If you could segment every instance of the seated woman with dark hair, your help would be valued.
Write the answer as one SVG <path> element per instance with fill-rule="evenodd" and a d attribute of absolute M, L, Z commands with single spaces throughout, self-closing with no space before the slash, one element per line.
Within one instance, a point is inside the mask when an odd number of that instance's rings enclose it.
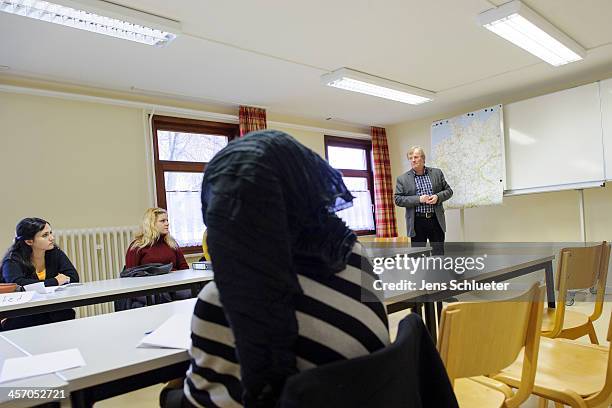
<path fill-rule="evenodd" d="M 389 344 L 388 322 L 384 305 L 372 290 L 373 275 L 370 263 L 354 234 L 334 212 L 351 206 L 353 198 L 343 182 L 341 175 L 319 156 L 285 133 L 261 130 L 231 143 L 216 155 L 206 168 L 202 189 L 202 210 L 208 234 L 207 240 L 215 274 L 215 281 L 203 288 L 196 303 L 192 325 L 191 365 L 182 392 L 172 391 L 162 395 L 168 405 L 215 407 L 273 407 L 277 402 L 286 379 L 293 374 L 314 367 L 371 353 Z"/>
<path fill-rule="evenodd" d="M 8 283 L 15 283 L 21 286 L 41 282 L 46 286 L 56 286 L 79 281 L 78 273 L 64 252 L 56 246 L 50 224 L 45 220 L 38 218 L 25 218 L 16 225 L 16 235 L 13 245 L 9 248 L 2 261 L 2 276 L 4 281 Z M 50 312 L 2 320 L 2 328 L 6 330 L 32 326 L 65 320 L 74 319 L 76 313 L 71 309 Z"/>

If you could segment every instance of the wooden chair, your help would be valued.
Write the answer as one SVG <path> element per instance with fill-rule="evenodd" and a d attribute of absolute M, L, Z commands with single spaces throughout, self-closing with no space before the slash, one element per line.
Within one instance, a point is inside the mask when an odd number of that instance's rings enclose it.
<path fill-rule="evenodd" d="M 395 243 L 408 243 L 410 242 L 410 238 L 406 236 L 399 236 L 397 237 L 392 237 L 388 238 L 376 237 L 374 238 L 374 242 Z"/>
<path fill-rule="evenodd" d="M 576 339 L 588 334 L 590 341 L 594 344 L 599 344 L 594 328 L 593 322 L 601 316 L 603 306 L 610 254 L 610 245 L 604 241 L 600 245 L 589 247 L 575 247 L 561 249 L 555 282 L 558 289 L 557 309 L 546 308 L 544 311 L 542 327 L 542 336 L 550 338 L 560 337 L 570 339 Z M 580 312 L 566 310 L 566 299 L 569 290 L 587 289 L 596 285 L 597 289 L 593 312 L 590 316 Z"/>
<path fill-rule="evenodd" d="M 200 260 L 210 261 L 212 260 L 208 251 L 207 236 L 207 230 L 205 229 L 203 233 L 202 243 L 203 259 Z"/>
<path fill-rule="evenodd" d="M 520 296 L 511 299 L 495 302 L 475 302 L 455 303 L 447 305 L 442 312 L 441 325 L 438 349 L 454 388 L 460 407 L 517 407 L 531 395 L 538 355 L 543 305 L 543 289 L 534 284 L 529 290 Z M 514 362 L 523 348 L 528 363 L 523 366 L 520 384 L 515 394 L 506 384 L 485 377 L 475 377 L 497 373 Z"/>
<path fill-rule="evenodd" d="M 555 401 L 555 407 L 560 407 L 564 404 L 573 407 L 581 407 L 598 408 L 609 407 L 612 402 L 612 358 L 608 348 L 597 345 L 582 344 L 564 339 L 557 339 L 541 338 L 537 370 L 533 391 L 534 394 L 542 397 L 540 408 L 548 406 L 547 400 Z M 519 376 L 522 371 L 522 354 L 516 362 L 493 377 L 513 387 L 518 385 Z M 607 337 L 608 341 L 612 340 L 612 319 L 610 320 Z"/>

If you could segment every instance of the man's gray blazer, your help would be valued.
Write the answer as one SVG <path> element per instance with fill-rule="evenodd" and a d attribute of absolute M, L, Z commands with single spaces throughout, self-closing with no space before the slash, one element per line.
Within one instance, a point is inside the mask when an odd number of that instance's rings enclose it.
<path fill-rule="evenodd" d="M 396 189 L 394 197 L 395 205 L 406 208 L 406 223 L 408 236 L 412 237 L 416 235 L 414 229 L 415 209 L 420 203 L 416 190 L 415 173 L 412 169 L 397 178 Z M 453 195 L 453 191 L 446 181 L 442 171 L 436 168 L 426 167 L 432 184 L 433 193 L 438 196 L 438 201 L 434 208 L 437 219 L 443 231 L 446 232 L 445 215 L 442 203 L 447 200 Z"/>

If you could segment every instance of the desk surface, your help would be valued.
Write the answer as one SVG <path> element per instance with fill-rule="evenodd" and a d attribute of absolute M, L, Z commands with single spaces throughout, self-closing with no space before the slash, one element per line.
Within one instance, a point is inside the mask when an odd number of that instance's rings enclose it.
<path fill-rule="evenodd" d="M 1 334 L 0 338 L 7 339 L 16 344 L 28 353 L 37 354 L 73 348 L 79 349 L 86 363 L 84 367 L 65 370 L 57 374 L 68 383 L 66 389 L 70 392 L 115 380 L 125 378 L 147 371 L 181 362 L 187 361 L 189 357 L 187 350 L 136 347 L 145 334 L 157 328 L 172 315 L 185 313 L 192 314 L 196 299 L 179 301 L 52 324 L 10 331 Z"/>
<path fill-rule="evenodd" d="M 85 301 L 90 304 L 98 303 L 98 299 L 116 296 L 118 299 L 121 295 L 181 285 L 187 285 L 205 282 L 213 279 L 213 272 L 189 269 L 156 276 L 112 279 L 86 282 L 81 285 L 65 287 L 51 294 L 36 294 L 34 299 L 26 303 L 0 307 L 0 314 L 7 311 L 31 308 L 62 303 Z"/>
<path fill-rule="evenodd" d="M 8 407 L 12 408 L 27 407 L 32 406 L 33 403 L 42 403 L 52 401 L 52 399 L 41 399 L 33 400 L 8 398 L 9 391 L 14 390 L 21 390 L 30 388 L 49 389 L 60 389 L 66 386 L 67 382 L 63 381 L 61 378 L 54 374 L 48 374 L 35 377 L 7 382 L 0 384 L 0 403 L 3 408 Z M 29 355 L 4 338 L 0 337 L 0 367 L 2 367 L 6 359 L 10 358 L 23 357 Z M 68 391 L 66 391 L 66 397 L 68 397 Z"/>

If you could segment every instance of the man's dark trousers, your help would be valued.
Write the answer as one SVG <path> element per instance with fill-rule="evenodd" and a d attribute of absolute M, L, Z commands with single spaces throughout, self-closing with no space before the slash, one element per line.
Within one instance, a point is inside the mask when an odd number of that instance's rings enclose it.
<path fill-rule="evenodd" d="M 414 222 L 415 236 L 411 238 L 411 241 L 415 247 L 421 246 L 425 246 L 428 239 L 432 248 L 432 255 L 443 255 L 444 251 L 443 246 L 445 239 L 445 233 L 441 228 L 436 216 L 432 213 L 430 218 L 427 218 L 416 213 Z"/>

